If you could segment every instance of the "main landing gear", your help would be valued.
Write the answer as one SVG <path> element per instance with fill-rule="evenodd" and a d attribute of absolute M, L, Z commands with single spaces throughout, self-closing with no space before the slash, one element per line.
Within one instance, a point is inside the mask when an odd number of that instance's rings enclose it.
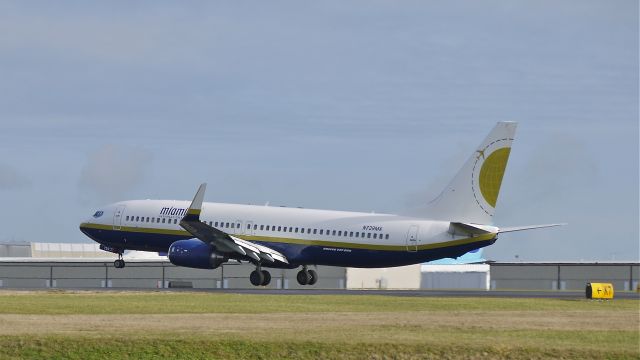
<path fill-rule="evenodd" d="M 261 269 L 261 265 L 256 263 L 256 270 L 252 271 L 249 278 L 252 285 L 257 286 L 268 286 L 271 280 L 271 276 L 269 272 Z M 306 265 L 304 265 L 302 270 L 297 273 L 297 280 L 300 285 L 313 285 L 317 283 L 318 277 L 316 270 L 308 269 Z"/>
<path fill-rule="evenodd" d="M 316 271 L 311 269 L 307 269 L 307 266 L 305 265 L 302 270 L 297 273 L 297 280 L 300 285 L 313 285 L 317 282 L 318 278 Z"/>
<path fill-rule="evenodd" d="M 256 268 L 257 269 L 250 273 L 250 281 L 252 285 L 257 286 L 266 286 L 270 283 L 271 279 L 271 276 L 269 272 L 265 270 L 262 270 L 260 264 L 258 264 Z"/>
<path fill-rule="evenodd" d="M 118 253 L 118 259 L 114 261 L 114 267 L 117 268 L 124 268 L 125 266 L 125 262 L 122 258 L 122 253 Z"/>

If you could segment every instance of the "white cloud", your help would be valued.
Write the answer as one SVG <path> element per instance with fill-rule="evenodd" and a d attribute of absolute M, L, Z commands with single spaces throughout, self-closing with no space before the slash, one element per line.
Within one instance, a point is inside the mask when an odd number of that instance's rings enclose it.
<path fill-rule="evenodd" d="M 16 169 L 10 165 L 4 164 L 0 164 L 0 190 L 11 190 L 25 187 L 30 185 L 30 180 Z"/>
<path fill-rule="evenodd" d="M 90 155 L 82 170 L 79 183 L 80 188 L 87 194 L 93 196 L 97 196 L 102 201 L 115 201 L 122 200 L 127 193 L 143 182 L 149 169 L 153 158 L 151 153 L 143 149 L 123 146 L 107 145 Z"/>

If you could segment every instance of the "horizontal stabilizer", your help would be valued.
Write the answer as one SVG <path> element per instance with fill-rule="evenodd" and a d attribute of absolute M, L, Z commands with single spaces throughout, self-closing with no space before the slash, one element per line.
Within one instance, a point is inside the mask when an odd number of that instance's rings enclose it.
<path fill-rule="evenodd" d="M 493 233 L 497 233 L 497 228 L 492 226 L 483 225 L 467 223 L 455 222 L 451 222 L 449 228 L 448 232 L 453 235 L 464 236 L 474 236 L 488 234 Z"/>
<path fill-rule="evenodd" d="M 529 226 L 509 227 L 501 228 L 499 229 L 499 233 L 504 233 L 520 231 L 536 229 L 554 227 L 567 225 L 567 223 L 557 223 L 555 224 L 531 225 Z"/>

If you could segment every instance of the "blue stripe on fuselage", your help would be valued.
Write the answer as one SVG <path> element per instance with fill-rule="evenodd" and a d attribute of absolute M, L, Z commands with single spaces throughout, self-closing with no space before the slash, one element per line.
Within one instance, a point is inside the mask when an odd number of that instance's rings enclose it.
<path fill-rule="evenodd" d="M 414 252 L 360 249 L 337 247 L 300 245 L 296 244 L 263 242 L 255 242 L 283 253 L 292 264 L 308 264 L 334 266 L 372 268 L 401 266 L 415 264 L 448 257 L 455 258 L 462 255 L 471 250 L 491 245 L 495 240 L 486 240 L 473 243 L 442 248 L 422 250 Z"/>
<path fill-rule="evenodd" d="M 112 247 L 125 250 L 133 250 L 157 252 L 167 252 L 170 245 L 175 241 L 194 238 L 190 235 L 178 235 L 160 234 L 140 232 L 130 232 L 118 230 L 108 230 L 83 227 L 81 231 L 98 243 Z"/>
<path fill-rule="evenodd" d="M 475 249 L 487 246 L 493 243 L 495 239 L 434 249 L 421 250 L 413 252 L 362 249 L 283 243 L 278 242 L 256 241 L 255 242 L 281 252 L 293 266 L 306 264 L 351 267 L 387 267 L 409 265 L 444 258 L 455 258 Z M 95 229 L 91 228 L 82 228 L 83 232 L 95 241 L 108 246 L 125 250 L 135 250 L 157 252 L 167 252 L 170 245 L 177 240 L 189 239 L 194 237 L 187 235 L 175 235 Z M 262 265 L 269 268 L 268 264 Z"/>

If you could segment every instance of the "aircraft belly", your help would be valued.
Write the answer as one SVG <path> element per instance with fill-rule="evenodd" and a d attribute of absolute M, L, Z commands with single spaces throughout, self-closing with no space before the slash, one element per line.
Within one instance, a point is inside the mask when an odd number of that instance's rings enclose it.
<path fill-rule="evenodd" d="M 371 268 L 401 266 L 415 264 L 445 258 L 455 258 L 473 250 L 492 244 L 495 239 L 491 239 L 439 248 L 421 249 L 414 251 L 383 250 L 340 247 L 333 247 L 325 245 L 310 245 L 263 241 L 254 241 L 254 242 L 271 248 L 285 255 L 292 267 L 303 265 L 318 265 L 352 267 Z M 171 244 L 176 241 L 193 238 L 189 235 L 165 234 L 138 232 L 132 232 L 120 230 L 86 229 L 85 233 L 98 242 L 105 245 L 126 250 L 134 250 L 160 252 L 166 252 Z M 263 265 L 269 268 L 269 263 Z"/>
<path fill-rule="evenodd" d="M 419 250 L 415 252 L 403 251 L 375 250 L 331 247 L 314 245 L 285 244 L 281 243 L 259 242 L 261 244 L 272 248 L 284 254 L 292 265 L 301 265 L 305 264 L 348 267 L 372 268 L 402 266 L 421 263 L 444 258 L 455 258 L 473 250 L 490 245 L 493 241 L 483 241 L 434 249 Z"/>

